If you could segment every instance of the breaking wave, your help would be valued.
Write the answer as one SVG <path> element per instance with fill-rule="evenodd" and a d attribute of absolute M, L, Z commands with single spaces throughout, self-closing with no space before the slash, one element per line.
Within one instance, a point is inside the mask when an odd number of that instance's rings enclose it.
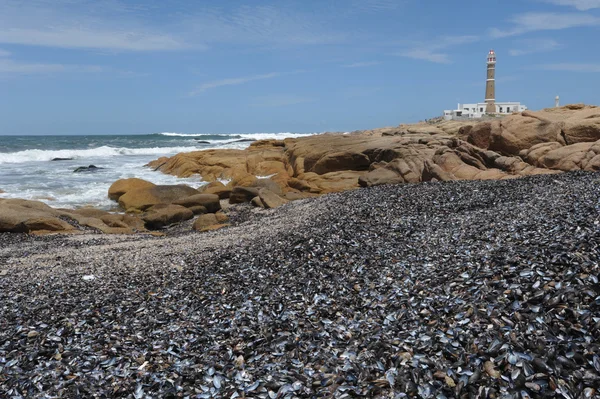
<path fill-rule="evenodd" d="M 0 153 L 0 164 L 13 163 L 20 163 L 42 161 L 50 161 L 56 158 L 66 158 L 79 159 L 94 158 L 113 157 L 131 155 L 167 155 L 176 153 L 193 151 L 202 148 L 190 147 L 163 147 L 141 148 L 118 148 L 106 146 L 90 149 L 76 149 L 48 150 L 32 149 L 9 153 Z"/>

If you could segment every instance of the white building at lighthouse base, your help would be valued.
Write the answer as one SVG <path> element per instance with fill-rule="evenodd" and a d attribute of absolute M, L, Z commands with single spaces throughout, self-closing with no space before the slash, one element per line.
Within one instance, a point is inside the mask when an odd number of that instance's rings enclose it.
<path fill-rule="evenodd" d="M 463 119 L 469 119 L 480 118 L 486 115 L 485 110 L 487 105 L 484 101 L 483 103 L 463 104 L 459 104 L 455 110 L 444 110 L 444 120 Z M 514 113 L 518 113 L 527 110 L 527 107 L 519 102 L 495 102 L 496 111 L 495 114 L 500 115 L 508 115 Z"/>

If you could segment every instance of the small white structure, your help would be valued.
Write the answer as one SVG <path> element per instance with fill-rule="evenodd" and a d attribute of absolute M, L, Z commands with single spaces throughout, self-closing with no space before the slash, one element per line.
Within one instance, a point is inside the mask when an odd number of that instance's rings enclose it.
<path fill-rule="evenodd" d="M 455 119 L 467 119 L 480 118 L 487 114 L 485 111 L 488 104 L 484 102 L 480 103 L 472 104 L 459 104 L 455 110 L 444 110 L 444 119 L 448 120 Z M 519 102 L 495 102 L 496 111 L 495 114 L 502 115 L 506 115 L 526 111 L 527 107 Z"/>
<path fill-rule="evenodd" d="M 559 108 L 560 106 L 560 99 L 558 95 L 557 95 L 555 99 L 555 108 Z"/>

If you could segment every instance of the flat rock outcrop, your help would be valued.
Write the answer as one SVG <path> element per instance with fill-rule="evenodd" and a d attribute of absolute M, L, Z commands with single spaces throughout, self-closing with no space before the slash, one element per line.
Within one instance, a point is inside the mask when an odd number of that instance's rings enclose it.
<path fill-rule="evenodd" d="M 197 190 L 191 187 L 184 185 L 154 185 L 148 187 L 136 188 L 128 191 L 119 197 L 118 201 L 120 206 L 127 211 L 144 211 L 152 206 L 160 204 L 168 204 L 200 193 Z"/>
<path fill-rule="evenodd" d="M 79 233 L 85 230 L 90 229 L 109 234 L 130 234 L 145 231 L 144 222 L 137 217 L 130 215 L 113 214 L 104 211 L 93 209 L 85 209 L 74 210 L 53 208 L 42 202 L 22 199 L 0 199 L 0 232 L 42 233 Z"/>

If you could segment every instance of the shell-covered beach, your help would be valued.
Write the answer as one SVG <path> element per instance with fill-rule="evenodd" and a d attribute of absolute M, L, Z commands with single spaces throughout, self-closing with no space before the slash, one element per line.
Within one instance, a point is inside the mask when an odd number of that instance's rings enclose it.
<path fill-rule="evenodd" d="M 296 201 L 272 210 L 254 209 L 244 203 L 231 213 L 231 228 L 200 234 L 184 229 L 165 237 L 88 234 L 37 236 L 16 233 L 0 235 L 0 388 L 6 397 L 186 397 L 193 398 L 226 397 L 288 398 L 297 397 L 595 397 L 600 380 L 599 336 L 600 326 L 600 174 L 592 172 L 569 172 L 499 181 L 466 181 L 380 186 Z"/>

